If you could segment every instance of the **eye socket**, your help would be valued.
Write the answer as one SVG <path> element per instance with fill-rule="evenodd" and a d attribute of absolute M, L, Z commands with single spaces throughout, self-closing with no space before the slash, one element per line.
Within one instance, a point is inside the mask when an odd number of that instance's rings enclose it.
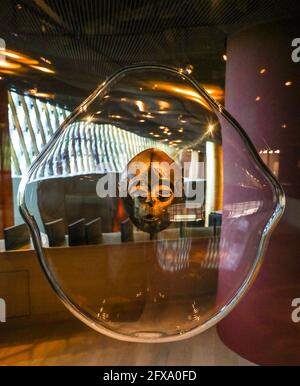
<path fill-rule="evenodd" d="M 161 202 L 167 202 L 173 199 L 173 191 L 167 186 L 160 186 L 157 197 Z"/>
<path fill-rule="evenodd" d="M 138 200 L 142 201 L 146 199 L 148 195 L 148 191 L 147 190 L 142 188 L 143 187 L 134 187 L 128 192 L 131 198 L 134 199 L 140 199 Z"/>
<path fill-rule="evenodd" d="M 158 198 L 161 202 L 167 202 L 170 198 L 171 197 L 167 197 L 159 195 Z"/>

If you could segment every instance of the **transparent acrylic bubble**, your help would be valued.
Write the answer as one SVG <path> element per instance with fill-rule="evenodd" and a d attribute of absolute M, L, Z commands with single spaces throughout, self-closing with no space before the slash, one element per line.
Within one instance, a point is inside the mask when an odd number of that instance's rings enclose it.
<path fill-rule="evenodd" d="M 203 331 L 216 323 L 234 307 L 250 285 L 258 271 L 267 243 L 268 238 L 284 209 L 284 197 L 281 187 L 263 163 L 239 124 L 219 105 L 188 74 L 169 67 L 154 65 L 129 67 L 118 72 L 102 84 L 64 123 L 30 169 L 28 174 L 22 181 L 19 194 L 20 210 L 30 229 L 35 248 L 44 271 L 53 288 L 67 308 L 82 321 L 99 332 L 121 340 L 147 342 L 164 342 L 187 338 Z"/>

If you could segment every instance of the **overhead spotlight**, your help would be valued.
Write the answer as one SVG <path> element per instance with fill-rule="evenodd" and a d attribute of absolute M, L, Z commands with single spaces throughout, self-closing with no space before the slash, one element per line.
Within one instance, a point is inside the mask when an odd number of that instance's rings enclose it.
<path fill-rule="evenodd" d="M 42 66 L 31 65 L 31 67 L 42 72 L 48 73 L 52 74 L 56 72 L 55 71 L 46 67 Z"/>
<path fill-rule="evenodd" d="M 210 135 L 212 133 L 214 129 L 214 125 L 213 124 L 209 124 L 207 130 L 207 131 Z"/>
<path fill-rule="evenodd" d="M 44 57 L 40 57 L 41 60 L 48 64 L 52 64 L 52 62 L 48 59 Z"/>
<path fill-rule="evenodd" d="M 88 116 L 86 119 L 87 122 L 92 122 L 93 118 L 93 116 Z"/>
<path fill-rule="evenodd" d="M 222 57 L 224 61 L 228 61 L 226 60 L 228 59 L 226 54 L 223 54 Z"/>
<path fill-rule="evenodd" d="M 145 106 L 144 102 L 143 102 L 139 100 L 136 101 L 137 108 L 138 106 L 139 111 L 144 112 L 145 110 Z"/>
<path fill-rule="evenodd" d="M 22 66 L 19 64 L 10 62 L 6 60 L 0 60 L 0 68 L 15 69 L 19 68 Z"/>
<path fill-rule="evenodd" d="M 190 75 L 190 73 L 191 75 L 194 69 L 193 65 L 192 64 L 188 64 L 185 68 L 185 72 Z"/>

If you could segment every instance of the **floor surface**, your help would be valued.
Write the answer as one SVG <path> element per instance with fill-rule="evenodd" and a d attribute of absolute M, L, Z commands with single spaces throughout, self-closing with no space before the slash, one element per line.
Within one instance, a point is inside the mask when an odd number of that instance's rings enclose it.
<path fill-rule="evenodd" d="M 104 336 L 95 332 L 75 319 L 70 321 L 50 323 L 42 325 L 10 329 L 0 329 L 0 365 L 105 365 L 109 366 L 120 365 L 146 365 L 150 366 L 157 365 L 161 366 L 170 365 L 250 365 L 252 364 L 229 350 L 221 341 L 218 336 L 215 327 L 191 339 L 179 342 L 160 344 L 140 344 L 121 342 Z"/>

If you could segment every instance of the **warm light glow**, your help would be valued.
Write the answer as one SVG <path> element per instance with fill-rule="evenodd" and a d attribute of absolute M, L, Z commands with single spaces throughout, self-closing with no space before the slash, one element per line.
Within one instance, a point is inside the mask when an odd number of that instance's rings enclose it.
<path fill-rule="evenodd" d="M 21 59 L 21 57 L 17 54 L 16 53 L 4 50 L 1 50 L 1 54 L 13 59 Z"/>
<path fill-rule="evenodd" d="M 16 75 L 19 73 L 16 71 L 8 70 L 4 69 L 6 70 L 0 68 L 0 73 L 3 74 L 12 75 Z"/>
<path fill-rule="evenodd" d="M 44 57 L 40 57 L 41 60 L 48 64 L 52 64 L 52 62 L 46 58 Z"/>
<path fill-rule="evenodd" d="M 162 110 L 164 110 L 170 108 L 170 103 L 165 101 L 158 101 L 159 108 Z"/>
<path fill-rule="evenodd" d="M 224 92 L 222 88 L 218 86 L 214 85 L 206 84 L 201 84 L 202 86 L 206 91 L 212 97 L 216 100 L 219 101 L 223 101 L 224 97 Z"/>
<path fill-rule="evenodd" d="M 52 74 L 56 72 L 55 71 L 50 69 L 46 67 L 41 66 L 31 65 L 31 67 L 38 70 L 43 72 Z"/>
<path fill-rule="evenodd" d="M 290 86 L 293 84 L 292 81 L 287 81 L 286 83 L 285 81 L 285 86 L 289 87 Z"/>
<path fill-rule="evenodd" d="M 53 99 L 55 98 L 55 94 L 51 93 L 39 92 L 35 87 L 34 89 L 30 89 L 29 88 L 28 93 L 36 97 L 40 98 Z"/>
<path fill-rule="evenodd" d="M 38 64 L 38 61 L 34 59 L 27 57 L 17 52 L 0 48 L 0 52 L 2 56 L 3 55 L 18 62 L 29 65 L 32 64 L 32 65 L 37 64 Z"/>
<path fill-rule="evenodd" d="M 179 134 L 180 133 L 183 133 L 184 129 L 182 128 L 178 129 Z"/>
<path fill-rule="evenodd" d="M 280 150 L 278 150 L 278 149 L 274 151 L 275 150 L 268 150 L 264 149 L 266 150 L 261 150 L 260 149 L 259 154 L 280 154 Z"/>
<path fill-rule="evenodd" d="M 31 94 L 35 95 L 37 92 L 37 88 L 32 88 L 34 89 L 30 89 L 27 91 Z"/>
<path fill-rule="evenodd" d="M 144 102 L 143 102 L 139 100 L 137 100 L 136 103 L 137 106 L 140 111 L 143 112 L 145 111 L 145 106 Z"/>
<path fill-rule="evenodd" d="M 211 134 L 212 133 L 214 129 L 214 125 L 213 124 L 209 124 L 208 127 L 207 131 L 209 131 L 207 132 Z"/>
<path fill-rule="evenodd" d="M 11 69 L 16 69 L 21 67 L 21 65 L 19 64 L 10 62 L 6 60 L 0 60 L 0 68 Z"/>
<path fill-rule="evenodd" d="M 36 95 L 36 97 L 40 98 L 55 99 L 56 95 L 52 93 L 48 93 L 38 92 L 34 95 Z"/>
<path fill-rule="evenodd" d="M 178 70 L 180 74 L 184 74 L 185 73 L 189 75 L 192 74 L 192 73 L 194 69 L 193 65 L 192 64 L 188 64 L 185 68 L 180 67 Z"/>
<path fill-rule="evenodd" d="M 202 96 L 191 88 L 187 87 L 183 87 L 183 86 L 165 82 L 161 82 L 159 83 L 154 85 L 153 88 L 156 89 L 169 92 L 171 93 L 180 94 L 187 97 L 189 99 L 195 101 L 195 102 L 200 104 L 206 108 L 211 111 L 211 107 L 210 106 Z"/>
<path fill-rule="evenodd" d="M 285 129 L 286 127 L 287 129 L 288 125 L 284 123 L 284 125 L 283 123 L 281 127 Z"/>
<path fill-rule="evenodd" d="M 222 56 L 224 61 L 228 61 L 226 60 L 228 59 L 226 54 L 222 54 L 224 55 Z"/>
<path fill-rule="evenodd" d="M 262 68 L 260 71 L 260 74 L 262 74 L 266 73 L 267 69 L 266 71 L 266 68 Z"/>
<path fill-rule="evenodd" d="M 257 101 L 257 102 L 261 100 L 261 97 L 259 96 L 257 96 L 255 100 Z"/>

